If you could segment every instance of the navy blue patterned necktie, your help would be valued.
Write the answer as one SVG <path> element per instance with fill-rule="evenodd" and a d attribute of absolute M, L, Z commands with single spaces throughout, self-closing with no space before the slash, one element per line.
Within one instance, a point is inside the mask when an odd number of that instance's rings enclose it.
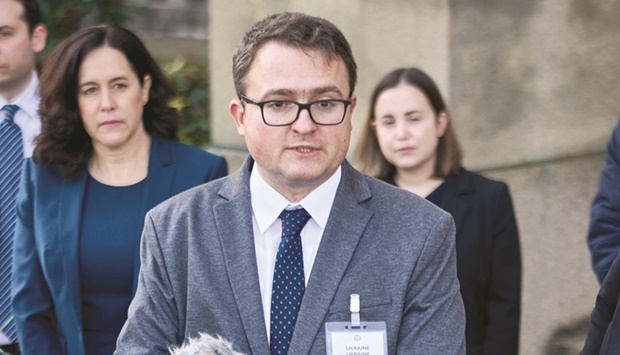
<path fill-rule="evenodd" d="M 6 105 L 1 109 L 2 119 L 0 126 L 0 330 L 13 342 L 16 338 L 16 330 L 11 310 L 11 295 L 10 291 L 11 281 L 12 254 L 13 236 L 15 224 L 15 200 L 21 175 L 21 167 L 23 160 L 23 146 L 20 128 L 13 121 L 14 115 L 20 108 L 15 105 Z"/>
<path fill-rule="evenodd" d="M 278 248 L 274 273 L 271 303 L 270 342 L 271 355 L 283 355 L 287 354 L 305 289 L 305 280 L 303 262 L 303 254 L 300 233 L 310 217 L 305 209 L 301 208 L 293 210 L 285 210 L 279 215 L 282 222 L 282 238 Z"/>

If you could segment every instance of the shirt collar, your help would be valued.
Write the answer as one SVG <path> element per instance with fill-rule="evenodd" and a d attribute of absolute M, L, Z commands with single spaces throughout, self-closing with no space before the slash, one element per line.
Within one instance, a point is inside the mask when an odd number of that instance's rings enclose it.
<path fill-rule="evenodd" d="M 303 199 L 297 203 L 291 203 L 264 180 L 256 168 L 251 171 L 250 182 L 251 202 L 255 218 L 257 222 L 260 233 L 264 233 L 277 219 L 282 211 L 288 207 L 295 207 L 301 205 L 310 215 L 313 220 L 323 229 L 325 228 L 342 174 L 341 169 L 340 165 L 335 173 L 321 185 L 312 191 Z"/>
<path fill-rule="evenodd" d="M 17 99 L 12 102 L 10 102 L 1 97 L 0 98 L 0 108 L 8 104 L 14 104 L 19 106 L 20 110 L 27 114 L 30 117 L 38 117 L 39 104 L 40 100 L 38 74 L 34 71 L 30 82 L 26 88 Z"/>

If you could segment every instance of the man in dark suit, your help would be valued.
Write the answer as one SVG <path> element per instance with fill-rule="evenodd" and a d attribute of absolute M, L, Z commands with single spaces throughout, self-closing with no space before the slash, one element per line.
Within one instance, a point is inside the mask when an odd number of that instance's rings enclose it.
<path fill-rule="evenodd" d="M 612 264 L 602 283 L 600 290 L 597 296 L 595 306 L 591 315 L 591 324 L 589 330 L 581 355 L 615 355 L 620 353 L 620 315 L 618 308 L 620 301 L 620 255 Z"/>
<path fill-rule="evenodd" d="M 239 134 L 245 139 L 250 156 L 236 173 L 168 200 L 147 214 L 142 240 L 140 277 L 137 292 L 129 310 L 129 317 L 118 340 L 116 354 L 167 354 L 168 349 L 201 332 L 219 335 L 231 342 L 237 351 L 256 355 L 277 354 L 326 354 L 329 324 L 351 321 L 350 299 L 355 293 L 362 299 L 359 314 L 362 322 L 384 322 L 387 354 L 465 354 L 465 317 L 456 274 L 454 224 L 451 216 L 423 199 L 355 171 L 345 159 L 351 134 L 351 115 L 357 99 L 354 93 L 357 68 L 349 45 L 341 32 L 330 21 L 297 13 L 281 13 L 264 18 L 248 31 L 233 56 L 233 74 L 238 97 L 229 106 Z"/>
<path fill-rule="evenodd" d="M 607 155 L 605 164 L 601 172 L 599 187 L 592 204 L 590 224 L 587 238 L 592 260 L 592 265 L 598 280 L 601 283 L 615 258 L 620 254 L 620 123 L 619 121 L 610 138 L 607 148 Z"/>
<path fill-rule="evenodd" d="M 599 187 L 592 204 L 590 225 L 588 235 L 588 243 L 592 256 L 592 264 L 597 278 L 601 285 L 591 317 L 591 323 L 588 335 L 581 354 L 585 355 L 594 354 L 620 354 L 620 316 L 617 310 L 620 299 L 620 159 L 620 120 L 614 130 L 608 143 L 606 161 L 601 173 Z"/>
<path fill-rule="evenodd" d="M 39 131 L 41 126 L 38 110 L 40 99 L 38 88 L 38 78 L 35 68 L 35 56 L 45 48 L 47 36 L 47 30 L 42 20 L 37 2 L 33 0 L 0 0 L 0 261 L 0 335 L 0 350 L 5 350 L 11 353 L 18 353 L 18 347 L 16 343 L 16 329 L 11 310 L 10 292 L 12 245 L 15 216 L 15 199 L 19 185 L 20 169 L 23 159 L 31 156 L 34 148 L 34 138 Z M 16 133 L 11 137 L 11 130 Z"/>

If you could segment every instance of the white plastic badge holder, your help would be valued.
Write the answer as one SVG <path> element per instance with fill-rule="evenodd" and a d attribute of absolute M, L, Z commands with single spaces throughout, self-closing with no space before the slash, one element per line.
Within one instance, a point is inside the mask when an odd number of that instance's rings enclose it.
<path fill-rule="evenodd" d="M 361 322 L 359 314 L 360 308 L 360 296 L 352 293 L 350 306 L 351 314 L 351 322 L 330 322 L 325 324 L 326 344 L 326 355 L 387 355 L 387 335 L 385 322 Z"/>

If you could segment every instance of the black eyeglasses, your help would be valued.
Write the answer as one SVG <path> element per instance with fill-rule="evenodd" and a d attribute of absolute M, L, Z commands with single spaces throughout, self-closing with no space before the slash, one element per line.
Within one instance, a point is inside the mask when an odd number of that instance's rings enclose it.
<path fill-rule="evenodd" d="M 351 103 L 351 100 L 331 99 L 326 99 L 305 103 L 283 100 L 272 100 L 256 102 L 242 95 L 238 96 L 246 103 L 259 106 L 264 123 L 270 126 L 285 126 L 293 124 L 298 118 L 301 111 L 305 109 L 309 112 L 310 117 L 315 124 L 326 126 L 333 126 L 342 123 L 345 117 L 347 108 Z"/>

